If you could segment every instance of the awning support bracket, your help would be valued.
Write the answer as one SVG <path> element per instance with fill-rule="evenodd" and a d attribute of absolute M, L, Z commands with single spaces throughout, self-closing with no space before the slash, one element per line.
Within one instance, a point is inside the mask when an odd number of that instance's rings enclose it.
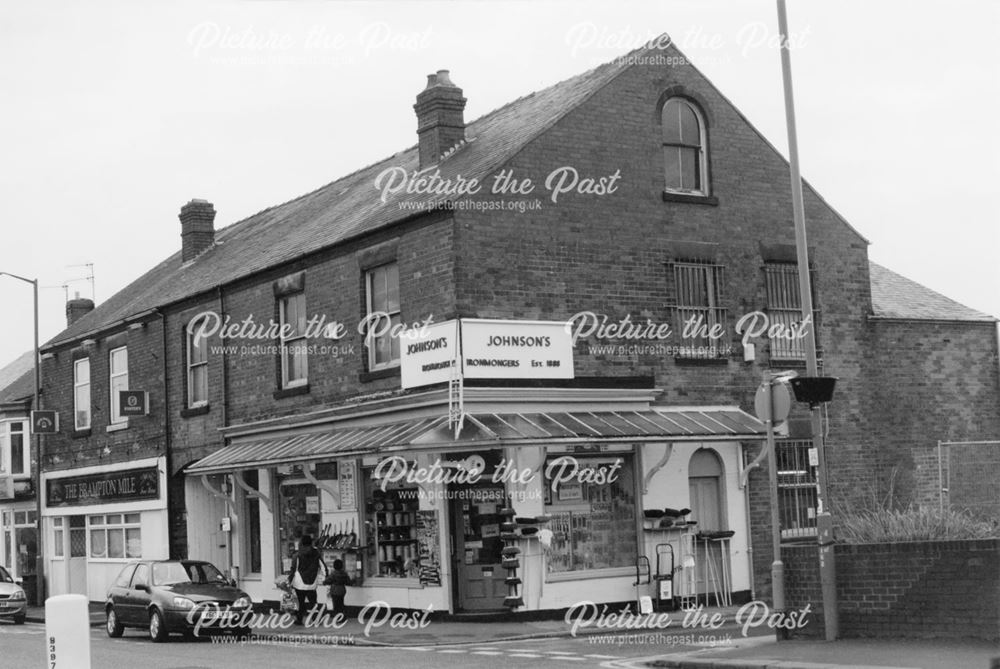
<path fill-rule="evenodd" d="M 644 479 L 643 490 L 643 495 L 648 494 L 649 486 L 651 479 L 666 465 L 672 454 L 672 443 L 665 443 L 665 451 L 662 457 L 647 473 Z"/>
<path fill-rule="evenodd" d="M 316 479 L 310 470 L 309 466 L 307 465 L 302 468 L 303 477 L 319 489 L 326 491 L 333 499 L 338 511 L 342 510 L 341 506 L 341 502 L 338 489 L 325 482 Z"/>
<path fill-rule="evenodd" d="M 237 471 L 232 475 L 237 486 L 244 490 L 247 498 L 258 499 L 263 502 L 269 513 L 272 512 L 272 506 L 270 497 L 251 487 L 243 478 L 243 472 Z"/>
<path fill-rule="evenodd" d="M 238 515 L 235 508 L 235 503 L 229 495 L 215 487 L 209 480 L 209 475 L 205 474 L 200 477 L 202 484 L 210 493 L 215 498 L 223 500 L 229 509 L 230 514 L 233 518 L 238 519 Z"/>

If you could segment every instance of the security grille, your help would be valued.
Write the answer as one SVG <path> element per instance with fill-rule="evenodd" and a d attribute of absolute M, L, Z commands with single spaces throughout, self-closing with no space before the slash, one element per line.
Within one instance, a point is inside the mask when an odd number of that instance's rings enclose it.
<path fill-rule="evenodd" d="M 813 443 L 809 440 L 779 440 L 776 444 L 776 457 L 778 465 L 778 485 L 781 534 L 783 538 L 811 537 L 816 535 L 816 467 L 810 464 L 809 454 Z"/>

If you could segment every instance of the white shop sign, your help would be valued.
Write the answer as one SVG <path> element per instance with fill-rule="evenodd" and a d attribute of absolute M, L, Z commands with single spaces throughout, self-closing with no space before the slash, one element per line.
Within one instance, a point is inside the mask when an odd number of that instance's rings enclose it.
<path fill-rule="evenodd" d="M 461 344 L 463 361 L 463 377 L 470 378 L 543 379 L 570 379 L 574 377 L 572 337 L 566 322 L 463 319 Z"/>
<path fill-rule="evenodd" d="M 458 358 L 458 321 L 452 320 L 427 326 L 426 328 L 409 330 L 400 339 L 400 360 L 402 389 L 410 388 L 450 381 L 452 374 L 452 369 Z"/>
<path fill-rule="evenodd" d="M 461 373 L 464 378 L 541 379 L 574 379 L 572 337 L 566 322 L 540 321 L 520 321 L 485 319 L 460 319 L 431 325 L 422 330 L 411 330 L 401 337 L 401 381 L 403 389 L 447 382 L 451 379 L 454 360 L 461 359 Z"/>

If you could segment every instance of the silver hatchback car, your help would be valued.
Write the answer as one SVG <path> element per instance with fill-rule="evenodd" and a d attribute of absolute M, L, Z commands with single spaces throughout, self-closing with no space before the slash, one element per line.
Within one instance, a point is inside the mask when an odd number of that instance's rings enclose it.
<path fill-rule="evenodd" d="M 25 622 L 27 602 L 25 593 L 19 582 L 14 580 L 6 569 L 0 566 L 0 619 L 12 619 L 15 624 L 21 624 Z"/>

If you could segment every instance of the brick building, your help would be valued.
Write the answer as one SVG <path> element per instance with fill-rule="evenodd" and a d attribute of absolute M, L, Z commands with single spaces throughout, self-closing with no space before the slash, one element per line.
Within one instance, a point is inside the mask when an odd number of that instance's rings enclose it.
<path fill-rule="evenodd" d="M 34 599 L 35 589 L 37 546 L 37 498 L 35 493 L 32 437 L 29 427 L 29 418 L 34 392 L 34 350 L 23 355 L 0 370 L 0 563 L 15 579 L 22 578 L 30 598 Z"/>
<path fill-rule="evenodd" d="M 348 605 L 381 599 L 395 606 L 447 610 L 563 608 L 577 602 L 582 582 L 591 600 L 613 602 L 633 600 L 637 556 L 674 552 L 676 593 L 689 596 L 720 590 L 744 598 L 767 589 L 770 533 L 766 470 L 742 471 L 761 448 L 762 425 L 747 413 L 765 371 L 805 367 L 801 339 L 736 331 L 745 314 L 792 331 L 800 318 L 787 163 L 713 85 L 669 48 L 598 67 L 465 123 L 463 94 L 445 70 L 430 76 L 411 111 L 399 108 L 417 129 L 419 144 L 316 190 L 216 231 L 214 205 L 194 199 L 181 208 L 182 249 L 45 344 L 45 398 L 73 429 L 47 440 L 45 532 L 62 532 L 46 562 L 52 592 L 81 591 L 98 600 L 123 562 L 136 555 L 204 558 L 233 569 L 256 600 L 277 599 L 272 583 L 304 534 L 342 537 L 322 543 L 364 581 L 349 593 Z M 867 260 L 867 241 L 808 187 L 805 202 L 823 370 L 841 379 L 827 414 L 832 505 L 838 510 L 862 493 L 857 482 L 902 468 L 900 495 L 919 500 L 919 453 L 929 434 L 1000 434 L 995 321 L 958 305 L 916 317 L 925 296 Z M 808 494 L 811 471 L 796 409 L 783 451 L 799 465 L 781 469 L 787 502 L 787 537 L 809 535 L 814 513 Z M 146 390 L 148 411 L 125 417 L 114 390 Z M 447 422 L 459 399 L 453 363 L 461 339 L 463 425 L 457 434 Z M 919 392 L 901 400 L 896 388 L 926 375 L 941 379 L 938 393 Z M 414 482 L 391 476 L 392 457 L 440 477 Z M 505 462 L 531 474 L 523 482 L 490 483 Z M 559 467 L 571 455 L 579 469 L 562 481 Z M 477 485 L 458 473 L 484 474 Z M 698 541 L 693 530 L 717 533 Z M 952 370 L 975 380 L 956 382 Z"/>

